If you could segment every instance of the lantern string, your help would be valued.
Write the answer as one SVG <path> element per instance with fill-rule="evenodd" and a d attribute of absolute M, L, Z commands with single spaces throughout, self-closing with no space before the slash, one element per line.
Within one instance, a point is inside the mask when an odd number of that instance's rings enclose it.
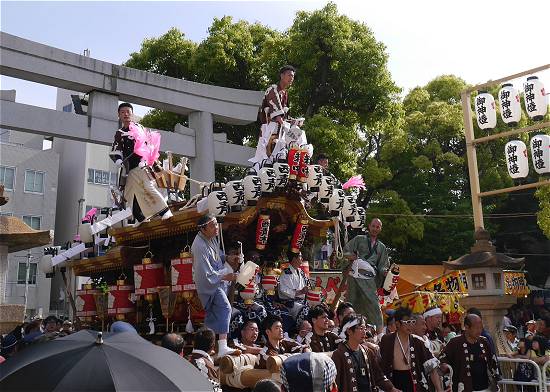
<path fill-rule="evenodd" d="M 334 250 L 338 259 L 343 257 L 343 252 L 341 240 L 340 235 L 339 221 L 337 217 L 333 218 L 332 218 L 334 226 Z"/>

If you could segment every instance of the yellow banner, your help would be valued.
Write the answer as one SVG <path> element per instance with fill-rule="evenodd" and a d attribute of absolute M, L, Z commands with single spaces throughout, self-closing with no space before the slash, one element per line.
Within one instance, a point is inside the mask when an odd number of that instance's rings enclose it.
<path fill-rule="evenodd" d="M 441 293 L 467 293 L 468 288 L 467 285 L 467 281 L 465 272 L 460 270 L 455 270 L 418 287 L 417 287 L 416 291 L 425 291 Z"/>
<path fill-rule="evenodd" d="M 530 292 L 524 272 L 516 271 L 504 271 L 504 286 L 505 294 L 512 295 L 519 297 L 526 297 Z"/>
<path fill-rule="evenodd" d="M 460 306 L 459 299 L 464 295 L 461 293 L 450 293 L 438 292 L 416 291 L 402 297 L 386 307 L 388 309 L 396 309 L 400 307 L 410 308 L 413 313 L 423 313 L 428 309 L 432 307 L 439 307 L 445 313 L 463 313 L 464 309 Z"/>

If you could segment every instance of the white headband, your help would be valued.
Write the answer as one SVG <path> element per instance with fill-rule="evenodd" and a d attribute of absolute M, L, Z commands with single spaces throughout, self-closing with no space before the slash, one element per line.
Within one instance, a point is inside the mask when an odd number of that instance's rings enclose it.
<path fill-rule="evenodd" d="M 436 308 L 429 310 L 424 313 L 423 314 L 423 318 L 425 318 L 425 319 L 431 316 L 440 315 L 442 315 L 443 314 L 440 308 Z"/>
<path fill-rule="evenodd" d="M 359 324 L 359 320 L 358 318 L 351 321 L 350 321 L 344 325 L 341 332 L 339 336 L 343 339 L 346 340 L 346 336 L 345 332 L 350 328 Z"/>

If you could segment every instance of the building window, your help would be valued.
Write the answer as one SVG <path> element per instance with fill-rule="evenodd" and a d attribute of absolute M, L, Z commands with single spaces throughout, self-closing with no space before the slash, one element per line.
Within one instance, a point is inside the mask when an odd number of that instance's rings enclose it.
<path fill-rule="evenodd" d="M 94 181 L 94 169 L 88 169 L 88 177 L 87 181 L 88 183 L 92 183 L 93 185 Z"/>
<path fill-rule="evenodd" d="M 35 230 L 40 230 L 41 226 L 41 217 L 39 216 L 24 216 L 22 217 L 25 224 L 26 224 Z"/>
<path fill-rule="evenodd" d="M 13 213 L 11 212 L 0 212 L 0 216 L 13 216 Z"/>
<path fill-rule="evenodd" d="M 494 281 L 495 289 L 499 289 L 498 290 L 502 289 L 502 284 L 501 273 L 493 273 L 493 277 Z"/>
<path fill-rule="evenodd" d="M 31 170 L 25 170 L 25 184 L 24 191 L 29 192 L 43 194 L 44 188 L 44 173 L 39 171 Z"/>
<path fill-rule="evenodd" d="M 15 180 L 15 167 L 0 166 L 0 183 L 4 185 L 4 189 L 13 191 L 14 190 Z"/>
<path fill-rule="evenodd" d="M 63 112 L 72 112 L 72 104 L 68 104 L 64 106 L 63 107 Z"/>
<path fill-rule="evenodd" d="M 20 284 L 25 284 L 26 274 L 27 274 L 26 267 L 27 263 L 25 262 L 20 262 L 18 265 L 18 274 L 17 283 Z M 28 284 L 36 284 L 37 267 L 37 263 L 30 263 L 29 266 L 29 273 Z"/>
<path fill-rule="evenodd" d="M 480 274 L 472 274 L 472 278 L 473 288 L 476 290 L 485 290 L 486 288 L 486 277 L 484 273 Z"/>
<path fill-rule="evenodd" d="M 117 174 L 113 172 L 106 171 L 95 169 L 88 169 L 88 177 L 87 182 L 90 183 L 100 185 L 116 185 L 116 180 Z"/>
<path fill-rule="evenodd" d="M 0 142 L 5 143 L 9 143 L 11 134 L 11 132 L 10 130 L 6 130 L 0 129 Z"/>

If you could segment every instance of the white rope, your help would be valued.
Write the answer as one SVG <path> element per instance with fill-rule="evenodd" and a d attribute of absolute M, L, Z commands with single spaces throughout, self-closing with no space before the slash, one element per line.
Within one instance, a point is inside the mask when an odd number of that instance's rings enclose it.
<path fill-rule="evenodd" d="M 336 216 L 331 219 L 333 220 L 334 230 L 334 249 L 337 259 L 339 259 L 343 257 L 343 252 L 340 235 L 339 220 Z"/>
<path fill-rule="evenodd" d="M 225 253 L 225 247 L 223 237 L 223 225 L 221 224 L 219 224 L 219 229 L 218 240 L 220 244 L 221 248 L 223 252 L 224 255 Z"/>

